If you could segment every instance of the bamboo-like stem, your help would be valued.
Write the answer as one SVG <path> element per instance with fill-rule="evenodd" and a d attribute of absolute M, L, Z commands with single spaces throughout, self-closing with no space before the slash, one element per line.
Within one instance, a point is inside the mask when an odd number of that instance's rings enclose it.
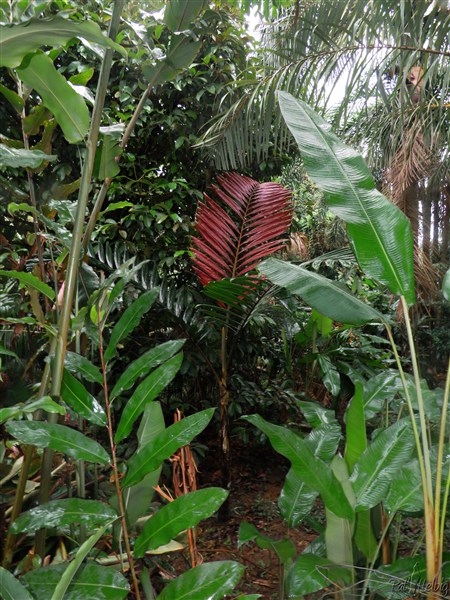
<path fill-rule="evenodd" d="M 100 314 L 101 310 L 99 304 L 98 309 L 99 348 L 103 380 L 104 397 L 107 419 L 107 427 L 112 459 L 111 464 L 118 501 L 122 531 L 134 589 L 137 600 L 141 600 L 138 581 L 135 568 L 133 556 L 131 549 L 126 520 L 126 514 L 120 482 L 120 477 L 117 460 L 116 451 L 116 445 L 114 439 L 111 406 L 109 400 L 108 387 L 106 373 L 106 365 L 104 359 L 101 320 Z"/>
<path fill-rule="evenodd" d="M 101 67 L 89 132 L 86 143 L 86 157 L 83 167 L 77 205 L 77 210 L 74 222 L 71 246 L 68 259 L 63 300 L 58 325 L 58 334 L 53 366 L 51 394 L 55 397 L 59 397 L 60 393 L 68 336 L 72 306 L 78 269 L 81 256 L 81 247 L 84 224 L 85 211 L 87 206 L 100 125 L 112 62 L 113 50 L 108 47 L 105 52 Z M 41 487 L 39 500 L 41 504 L 48 500 L 50 487 L 50 476 L 53 459 L 53 451 L 47 448 L 44 453 L 41 471 Z M 118 31 L 124 0 L 115 0 L 108 34 L 109 38 L 115 39 Z M 45 543 L 45 530 L 40 530 L 36 535 L 35 550 L 38 555 L 43 556 Z M 51 423 L 57 422 L 58 414 L 50 414 L 47 420 Z"/>
<path fill-rule="evenodd" d="M 437 468 L 436 480 L 435 501 L 436 527 L 436 533 L 438 541 L 438 550 L 440 558 L 444 549 L 444 534 L 446 515 L 447 504 L 449 495 L 450 485 L 450 468 L 447 477 L 444 496 L 442 503 L 440 499 L 443 475 L 442 470 L 444 454 L 445 435 L 450 392 L 450 358 L 449 358 L 447 370 L 447 374 L 442 408 L 440 430 L 438 447 Z"/>

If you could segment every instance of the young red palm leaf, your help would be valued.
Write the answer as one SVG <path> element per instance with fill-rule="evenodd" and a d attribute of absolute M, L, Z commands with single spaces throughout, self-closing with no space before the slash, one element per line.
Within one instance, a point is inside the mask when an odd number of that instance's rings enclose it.
<path fill-rule="evenodd" d="M 197 233 L 192 239 L 194 254 L 194 269 L 203 285 L 222 279 L 240 277 L 254 270 L 259 262 L 282 248 L 285 243 L 292 216 L 291 194 L 288 190 L 273 182 L 260 183 L 248 177 L 233 173 L 227 173 L 218 177 L 218 184 L 211 187 L 210 192 L 204 194 L 204 199 L 198 206 L 195 226 Z"/>

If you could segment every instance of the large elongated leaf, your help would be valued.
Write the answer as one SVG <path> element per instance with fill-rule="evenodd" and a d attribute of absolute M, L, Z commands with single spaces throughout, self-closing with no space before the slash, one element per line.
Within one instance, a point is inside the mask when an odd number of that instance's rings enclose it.
<path fill-rule="evenodd" d="M 22 600 L 33 600 L 33 598 L 22 584 L 16 579 L 12 573 L 0 566 L 0 597 L 4 600 L 18 600 L 19 598 Z"/>
<path fill-rule="evenodd" d="M 98 565 L 94 563 L 89 563 L 78 570 L 64 596 L 64 600 L 80 600 L 80 598 L 102 600 L 121 600 L 127 598 L 129 587 L 127 580 L 121 573 L 111 568 Z M 67 563 L 38 569 L 28 572 L 22 579 L 33 593 L 35 598 L 50 599 L 53 594 L 67 567 Z M 16 596 L 15 600 L 22 599 L 22 596 Z"/>
<path fill-rule="evenodd" d="M 97 24 L 92 21 L 77 22 L 57 16 L 49 19 L 33 19 L 17 25 L 10 26 L 2 25 L 0 29 L 0 65 L 8 67 L 18 67 L 25 55 L 43 46 L 59 46 L 76 37 L 104 46 L 113 48 L 125 56 L 126 52 L 121 46 L 103 34 Z"/>
<path fill-rule="evenodd" d="M 332 562 L 328 559 L 308 553 L 301 555 L 289 570 L 286 579 L 286 590 L 288 597 L 294 598 L 313 593 L 329 586 L 334 582 L 347 583 L 351 583 L 351 574 L 350 570 L 340 567 Z"/>
<path fill-rule="evenodd" d="M 52 61 L 46 54 L 38 53 L 27 58 L 18 70 L 20 78 L 28 85 L 39 93 L 45 106 L 53 113 L 68 142 L 80 142 L 88 132 L 89 124 L 89 112 L 83 98 L 76 92 L 56 69 Z"/>
<path fill-rule="evenodd" d="M 356 510 L 370 509 L 383 500 L 391 482 L 400 468 L 409 460 L 414 443 L 409 419 L 394 424 L 378 434 L 357 461 L 351 479 L 356 497 Z"/>
<path fill-rule="evenodd" d="M 361 325 L 370 321 L 379 321 L 383 319 L 380 313 L 351 294 L 349 290 L 332 281 L 314 272 L 309 271 L 301 267 L 273 258 L 269 258 L 258 267 L 258 271 L 276 285 L 288 289 L 291 293 L 299 295 L 311 306 L 328 317 L 340 322 L 355 325 Z"/>
<path fill-rule="evenodd" d="M 185 418 L 175 423 L 163 431 L 148 443 L 136 454 L 132 456 L 128 462 L 128 470 L 122 485 L 125 487 L 136 484 L 148 473 L 157 469 L 164 460 L 172 455 L 182 446 L 187 444 L 207 426 L 211 419 L 215 409 L 210 408 Z"/>
<path fill-rule="evenodd" d="M 395 480 L 395 484 L 390 486 L 388 493 L 384 500 L 384 507 L 391 512 L 420 512 L 424 507 L 423 488 L 421 474 L 417 459 L 405 465 L 396 473 Z"/>
<path fill-rule="evenodd" d="M 41 528 L 62 527 L 75 523 L 83 524 L 92 529 L 103 525 L 116 519 L 117 515 L 111 507 L 104 503 L 93 500 L 73 498 L 52 501 L 33 508 L 19 516 L 9 529 L 15 534 L 22 532 L 33 533 Z"/>
<path fill-rule="evenodd" d="M 144 65 L 143 70 L 144 76 L 150 85 L 154 86 L 165 83 L 172 80 L 184 69 L 189 67 L 200 50 L 202 43 L 201 41 L 193 41 L 191 37 L 183 34 L 171 36 L 170 43 L 166 55 L 155 63 L 148 66 Z"/>
<path fill-rule="evenodd" d="M 65 366 L 67 370 L 74 374 L 80 374 L 85 380 L 103 385 L 103 378 L 98 368 L 85 357 L 74 352 L 67 351 L 65 357 Z"/>
<path fill-rule="evenodd" d="M 238 563 L 231 561 L 217 561 L 219 562 L 206 563 L 192 569 L 177 578 L 165 587 L 163 591 L 158 595 L 157 600 L 191 600 L 195 592 L 195 600 L 220 600 L 230 593 L 243 575 L 244 567 Z"/>
<path fill-rule="evenodd" d="M 0 170 L 4 170 L 5 167 L 22 168 L 37 168 L 41 166 L 44 161 L 52 161 L 56 159 L 56 155 L 49 155 L 39 150 L 29 150 L 12 148 L 0 143 Z"/>
<path fill-rule="evenodd" d="M 144 293 L 126 309 L 114 327 L 112 331 L 110 340 L 104 354 L 104 359 L 106 362 L 110 360 L 116 351 L 117 344 L 131 332 L 132 332 L 139 323 L 142 317 L 152 306 L 159 294 L 159 289 L 156 288 Z"/>
<path fill-rule="evenodd" d="M 80 415 L 96 425 L 107 426 L 107 418 L 104 410 L 98 402 L 86 389 L 83 384 L 72 375 L 64 368 L 61 390 L 61 396 L 65 403 Z"/>
<path fill-rule="evenodd" d="M 355 393 L 349 404 L 345 415 L 346 429 L 346 438 L 345 461 L 351 473 L 358 459 L 367 447 L 366 430 L 364 414 L 363 395 L 363 385 L 358 381 L 355 385 Z"/>
<path fill-rule="evenodd" d="M 164 14 L 164 21 L 166 25 L 172 32 L 185 30 L 190 28 L 194 20 L 208 4 L 207 0 L 170 0 L 166 6 Z"/>
<path fill-rule="evenodd" d="M 330 131 L 329 125 L 307 104 L 285 92 L 279 92 L 280 107 L 284 119 L 299 146 L 308 174 L 319 187 L 326 193 L 328 205 L 333 212 L 347 223 L 349 236 L 358 261 L 367 274 L 384 284 L 395 294 L 403 295 L 410 304 L 414 303 L 413 241 L 410 223 L 406 216 L 375 188 L 373 178 L 362 157 Z"/>
<path fill-rule="evenodd" d="M 27 287 L 35 289 L 52 300 L 55 298 L 55 291 L 49 286 L 43 282 L 37 277 L 30 273 L 25 272 L 0 270 L 0 276 L 8 277 L 17 279 L 20 283 Z"/>
<path fill-rule="evenodd" d="M 159 394 L 173 379 L 177 373 L 181 365 L 183 358 L 182 353 L 179 353 L 160 366 L 143 381 L 137 388 L 124 408 L 117 429 L 115 436 L 116 444 L 129 434 L 136 420 L 144 410 L 147 404 L 155 399 Z"/>
<path fill-rule="evenodd" d="M 111 391 L 110 398 L 112 399 L 118 396 L 124 391 L 130 389 L 139 378 L 146 375 L 150 370 L 166 361 L 183 347 L 185 340 L 172 340 L 159 345 L 143 354 L 129 365 L 121 375 Z"/>
<path fill-rule="evenodd" d="M 274 449 L 289 460 L 298 478 L 304 481 L 310 489 L 319 492 L 325 505 L 337 515 L 344 518 L 353 518 L 353 509 L 348 500 L 340 483 L 336 478 L 331 469 L 327 464 L 315 456 L 308 443 L 293 432 L 284 427 L 271 424 L 258 415 L 251 415 L 244 418 L 256 426 L 267 435 Z"/>
<path fill-rule="evenodd" d="M 255 541 L 260 548 L 265 549 L 269 549 L 276 553 L 278 558 L 282 564 L 287 564 L 290 559 L 296 554 L 296 549 L 294 544 L 289 538 L 275 539 L 259 532 L 255 526 L 245 521 L 242 521 L 239 528 L 238 547 L 250 541 Z"/>
<path fill-rule="evenodd" d="M 284 484 L 278 500 L 278 506 L 282 515 L 289 527 L 296 527 L 311 511 L 319 492 L 312 490 L 305 484 L 303 480 L 298 477 L 295 470 L 291 468 L 286 476 Z"/>
<path fill-rule="evenodd" d="M 225 490 L 218 488 L 207 488 L 186 494 L 167 504 L 148 520 L 136 541 L 134 553 L 138 557 L 143 556 L 146 550 L 151 550 L 168 543 L 174 536 L 188 528 L 194 527 L 203 519 L 210 517 L 221 506 L 228 494 Z"/>
<path fill-rule="evenodd" d="M 260 184 L 251 178 L 233 173 L 228 173 L 218 178 L 218 185 L 212 186 L 210 194 L 204 194 L 204 201 L 199 204 L 196 217 L 196 234 L 192 239 L 194 251 L 194 269 L 203 285 L 216 280 L 241 276 L 252 270 L 264 258 L 272 254 L 283 246 L 292 216 L 292 208 L 290 202 L 290 192 L 278 184 L 270 182 Z"/>
<path fill-rule="evenodd" d="M 42 448 L 48 447 L 52 449 L 63 453 L 74 458 L 102 464 L 107 464 L 109 460 L 109 456 L 103 447 L 95 441 L 91 439 L 79 432 L 63 425 L 32 421 L 11 421 L 6 424 L 7 431 L 22 443 L 33 445 Z"/>

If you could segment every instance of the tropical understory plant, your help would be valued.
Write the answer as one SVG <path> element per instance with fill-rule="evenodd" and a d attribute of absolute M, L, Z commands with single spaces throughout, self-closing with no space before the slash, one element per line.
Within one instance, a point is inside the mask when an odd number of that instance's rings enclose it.
<path fill-rule="evenodd" d="M 414 301 L 413 257 L 411 229 L 406 217 L 376 189 L 363 159 L 334 135 L 325 121 L 303 102 L 281 91 L 279 97 L 283 118 L 298 143 L 308 174 L 325 194 L 328 207 L 347 223 L 347 231 L 358 262 L 367 275 L 386 286 L 399 297 L 409 346 L 412 374 L 406 373 L 394 340 L 391 323 L 378 311 L 335 283 L 302 267 L 271 258 L 261 264 L 257 270 L 273 283 L 300 297 L 322 314 L 336 321 L 358 327 L 371 322 L 384 322 L 398 369 L 381 375 L 377 382 L 355 380 L 355 392 L 346 414 L 345 456 L 336 453 L 340 434 L 332 418 L 317 406 L 302 403 L 301 407 L 313 430 L 305 440 L 286 428 L 273 425 L 255 415 L 246 418 L 268 436 L 275 449 L 290 460 L 291 466 L 280 501 L 280 508 L 289 524 L 295 524 L 310 511 L 317 494 L 325 505 L 326 523 L 324 537 L 292 563 L 292 551 L 284 557 L 286 566 L 285 591 L 288 597 L 299 597 L 326 587 L 333 581 L 341 588 L 343 597 L 365 597 L 368 589 L 389 598 L 407 598 L 416 584 L 428 598 L 440 598 L 450 576 L 444 551 L 444 535 L 450 486 L 446 428 L 450 387 L 450 364 L 444 389 L 430 391 L 420 376 L 409 310 Z M 397 559 L 384 552 L 391 524 L 396 514 L 424 511 L 425 555 Z M 385 404 L 385 427 L 375 431 L 370 442 L 366 436 L 366 421 Z M 367 562 L 358 581 L 355 577 L 355 545 Z M 381 530 L 374 531 L 369 514 L 376 509 L 381 511 Z M 400 392 L 409 417 L 404 417 L 393 399 Z M 258 539 L 259 532 L 243 530 L 241 540 Z M 381 549 L 385 564 L 375 571 Z M 444 297 L 449 297 L 447 272 L 443 289 Z M 392 585 L 400 580 L 405 585 Z"/>

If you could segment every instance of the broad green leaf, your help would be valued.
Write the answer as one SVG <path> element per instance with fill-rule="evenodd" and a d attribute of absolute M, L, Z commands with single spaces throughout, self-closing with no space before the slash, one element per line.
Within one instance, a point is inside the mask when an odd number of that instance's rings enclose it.
<path fill-rule="evenodd" d="M 214 412 L 214 408 L 210 408 L 185 418 L 175 423 L 163 431 L 144 446 L 134 455 L 128 460 L 128 470 L 122 484 L 125 487 L 136 484 L 148 473 L 155 470 L 161 465 L 162 461 L 174 454 L 179 448 L 187 444 L 207 426 L 211 419 Z"/>
<path fill-rule="evenodd" d="M 11 90 L 2 84 L 0 84 L 0 92 L 4 97 L 16 111 L 19 114 L 21 114 L 24 107 L 24 102 L 22 98 L 15 92 Z"/>
<path fill-rule="evenodd" d="M 385 508 L 391 512 L 418 512 L 424 509 L 424 504 L 422 480 L 418 461 L 417 459 L 402 467 L 396 474 L 395 479 L 383 501 Z"/>
<path fill-rule="evenodd" d="M 355 385 L 355 393 L 348 406 L 345 414 L 346 434 L 345 461 L 351 473 L 357 461 L 367 447 L 366 430 L 363 400 L 363 385 L 358 381 Z"/>
<path fill-rule="evenodd" d="M 144 410 L 147 404 L 155 399 L 159 394 L 173 379 L 181 366 L 183 358 L 182 353 L 179 353 L 160 366 L 147 377 L 136 389 L 124 407 L 117 429 L 115 436 L 115 442 L 118 443 L 130 433 L 134 423 Z"/>
<path fill-rule="evenodd" d="M 286 476 L 284 484 L 278 500 L 278 506 L 283 517 L 289 527 L 296 527 L 311 511 L 319 492 L 310 490 L 302 479 L 298 478 L 294 469 L 292 467 Z"/>
<path fill-rule="evenodd" d="M 24 413 L 27 414 L 32 413 L 38 410 L 44 410 L 49 413 L 55 413 L 65 415 L 66 411 L 64 407 L 57 403 L 49 396 L 44 396 L 44 397 L 30 401 L 24 404 L 20 403 L 11 407 L 7 407 L 3 409 L 0 409 L 0 423 L 1 423 L 13 417 L 16 417 Z"/>
<path fill-rule="evenodd" d="M 278 558 L 282 564 L 286 564 L 296 554 L 296 550 L 295 546 L 291 540 L 286 538 L 282 539 L 273 539 L 266 535 L 260 533 L 255 526 L 245 521 L 242 521 L 239 528 L 238 543 L 238 548 L 251 541 L 255 541 L 261 549 L 269 549 L 276 553 Z"/>
<path fill-rule="evenodd" d="M 311 449 L 314 455 L 325 462 L 330 462 L 337 450 L 342 434 L 341 428 L 338 423 L 332 423 L 328 424 L 324 424 L 319 427 L 314 428 L 305 439 L 305 441 Z"/>
<path fill-rule="evenodd" d="M 31 596 L 25 587 L 14 576 L 14 575 L 4 568 L 0 566 L 0 597 L 3 600 L 33 600 L 33 596 Z"/>
<path fill-rule="evenodd" d="M 354 538 L 357 547 L 368 560 L 371 561 L 375 560 L 378 550 L 378 542 L 375 536 L 372 525 L 371 513 L 370 509 L 365 511 L 361 511 L 356 514 L 356 520 Z"/>
<path fill-rule="evenodd" d="M 274 449 L 290 461 L 297 477 L 305 482 L 311 490 L 319 492 L 325 505 L 337 515 L 346 518 L 352 518 L 353 510 L 340 483 L 336 478 L 331 469 L 325 462 L 316 457 L 307 442 L 291 431 L 284 427 L 271 424 L 257 415 L 242 417 L 257 427 L 267 435 Z"/>
<path fill-rule="evenodd" d="M 83 99 L 68 83 L 65 79 L 56 69 L 52 61 L 46 54 L 38 53 L 27 58 L 19 69 L 17 69 L 20 78 L 29 86 L 39 93 L 45 106 L 51 111 L 62 130 L 67 141 L 72 143 L 82 141 L 89 129 L 89 111 Z"/>
<path fill-rule="evenodd" d="M 273 258 L 268 258 L 259 265 L 258 271 L 276 285 L 288 289 L 292 294 L 296 294 L 303 298 L 309 305 L 328 317 L 339 322 L 354 325 L 360 325 L 372 321 L 382 321 L 383 317 L 380 313 L 351 294 L 348 289 L 316 273 L 295 265 Z"/>
<path fill-rule="evenodd" d="M 385 498 L 390 484 L 396 476 L 400 468 L 408 462 L 414 445 L 410 422 L 406 419 L 398 422 L 379 433 L 359 458 L 354 468 L 351 479 L 356 497 L 356 511 L 372 508 Z"/>
<path fill-rule="evenodd" d="M 165 505 L 146 522 L 142 532 L 136 540 L 134 554 L 138 557 L 143 556 L 147 550 L 152 550 L 166 544 L 179 533 L 189 528 L 195 527 L 201 520 L 209 517 L 214 514 L 225 500 L 228 494 L 224 489 L 211 487 L 188 493 Z"/>
<path fill-rule="evenodd" d="M 32 274 L 27 272 L 21 272 L 13 270 L 10 271 L 0 270 L 0 276 L 17 279 L 18 281 L 26 287 L 30 287 L 38 291 L 47 297 L 51 300 L 54 300 L 55 296 L 54 290 L 49 286 L 40 280 L 39 278 Z"/>
<path fill-rule="evenodd" d="M 61 385 L 61 396 L 64 402 L 82 417 L 96 425 L 107 426 L 107 419 L 105 411 L 98 402 L 86 389 L 83 384 L 72 375 L 65 368 L 63 372 L 63 377 Z"/>
<path fill-rule="evenodd" d="M 351 571 L 332 563 L 329 559 L 317 556 L 313 554 L 308 553 L 306 554 L 301 554 L 297 560 L 291 567 L 288 572 L 286 578 L 286 593 L 289 598 L 294 598 L 313 593 L 330 586 L 333 582 L 337 582 L 347 584 L 351 584 Z"/>
<path fill-rule="evenodd" d="M 33 19 L 16 25 L 0 25 L 0 65 L 12 68 L 19 66 L 25 55 L 43 46 L 60 46 L 75 37 L 97 44 L 115 49 L 125 56 L 125 50 L 103 34 L 97 24 L 92 21 L 74 21 L 57 16 L 52 18 Z"/>
<path fill-rule="evenodd" d="M 125 577 L 119 572 L 109 567 L 101 566 L 91 562 L 80 568 L 72 580 L 64 596 L 64 600 L 94 599 L 99 600 L 122 600 L 128 597 L 129 591 L 129 585 Z M 22 578 L 36 598 L 44 600 L 50 599 L 67 568 L 67 563 L 63 563 L 30 571 Z M 22 599 L 18 596 L 15 600 Z"/>
<path fill-rule="evenodd" d="M 74 458 L 102 464 L 107 464 L 110 459 L 108 454 L 100 444 L 77 431 L 66 426 L 44 422 L 30 421 L 11 421 L 6 424 L 7 431 L 22 443 L 33 445 L 37 447 L 44 448 L 48 447 L 52 449 L 63 453 Z"/>
<path fill-rule="evenodd" d="M 335 366 L 331 361 L 328 356 L 318 353 L 316 357 L 322 373 L 322 379 L 325 386 L 330 393 L 335 397 L 339 395 L 340 389 L 340 375 Z"/>
<path fill-rule="evenodd" d="M 151 349 L 143 354 L 129 365 L 119 378 L 111 392 L 110 397 L 112 399 L 118 396 L 123 392 L 131 388 L 139 378 L 146 375 L 150 370 L 168 360 L 183 347 L 185 340 L 173 340 L 161 344 L 156 347 Z"/>
<path fill-rule="evenodd" d="M 104 359 L 106 363 L 114 356 L 118 343 L 136 328 L 144 314 L 149 311 L 159 294 L 159 289 L 155 288 L 140 295 L 124 312 L 114 327 L 112 331 L 109 343 L 104 354 Z"/>
<path fill-rule="evenodd" d="M 75 352 L 67 351 L 65 357 L 65 368 L 73 374 L 80 374 L 86 380 L 103 386 L 103 378 L 98 368 L 85 357 Z"/>
<path fill-rule="evenodd" d="M 164 589 L 158 596 L 156 600 L 192 600 L 195 594 L 195 600 L 221 600 L 229 594 L 240 580 L 244 572 L 244 567 L 238 563 L 231 561 L 219 561 L 200 565 L 186 572 L 167 585 Z"/>
<path fill-rule="evenodd" d="M 372 176 L 362 157 L 354 150 L 345 144 L 332 132 L 328 123 L 303 101 L 296 99 L 287 92 L 279 92 L 280 107 L 284 119 L 299 147 L 308 175 L 326 195 L 327 204 L 333 212 L 347 223 L 349 236 L 358 261 L 364 271 L 371 277 L 388 286 L 394 294 L 403 295 L 409 304 L 413 304 L 415 300 L 414 288 L 413 243 L 411 225 L 407 217 L 391 202 L 376 189 Z"/>
<path fill-rule="evenodd" d="M 387 401 L 392 401 L 396 394 L 403 391 L 403 388 L 399 372 L 393 369 L 389 369 L 378 374 L 364 383 L 364 410 L 366 419 L 370 419 L 380 412 Z"/>
<path fill-rule="evenodd" d="M 323 408 L 321 405 L 316 402 L 305 401 L 297 400 L 297 404 L 308 422 L 313 428 L 317 428 L 323 425 L 339 425 L 338 421 L 336 420 L 335 411 Z"/>
<path fill-rule="evenodd" d="M 136 205 L 132 202 L 126 201 L 120 201 L 116 202 L 109 203 L 108 206 L 99 214 L 103 215 L 107 213 L 125 208 L 130 208 L 135 206 Z"/>
<path fill-rule="evenodd" d="M 345 565 L 353 565 L 353 542 L 354 518 L 350 519 L 344 519 L 336 515 L 325 507 L 326 523 L 325 536 L 325 540 L 327 551 L 327 558 L 336 564 Z M 349 480 L 349 476 L 347 466 L 344 460 L 341 456 L 336 455 L 331 463 L 331 467 L 336 477 L 341 484 L 350 503 L 353 507 L 355 503 L 355 498 L 352 487 Z"/>
<path fill-rule="evenodd" d="M 190 28 L 193 22 L 208 5 L 207 0 L 170 0 L 166 5 L 164 16 L 164 21 L 169 30 L 173 32 L 185 30 Z"/>
<path fill-rule="evenodd" d="M 80 72 L 73 75 L 69 78 L 70 82 L 75 85 L 81 85 L 85 86 L 92 78 L 96 70 L 92 67 L 89 67 Z"/>
<path fill-rule="evenodd" d="M 95 177 L 102 181 L 108 178 L 113 178 L 121 171 L 118 163 L 115 159 L 122 154 L 122 149 L 117 141 L 111 135 L 105 135 L 96 153 L 94 171 Z"/>
<path fill-rule="evenodd" d="M 444 297 L 447 301 L 450 301 L 450 269 L 448 269 L 445 274 L 443 281 L 442 288 L 442 290 Z"/>
<path fill-rule="evenodd" d="M 190 66 L 198 53 L 202 45 L 201 41 L 193 41 L 191 37 L 186 35 L 181 34 L 172 36 L 166 56 L 162 59 L 151 65 L 144 65 L 143 70 L 144 77 L 148 83 L 154 86 L 166 83 L 172 80 L 183 70 Z"/>
<path fill-rule="evenodd" d="M 112 521 L 118 518 L 116 512 L 108 505 L 100 501 L 72 498 L 68 499 L 54 500 L 33 508 L 19 516 L 9 529 L 15 534 L 23 532 L 28 533 L 33 533 L 42 528 L 50 528 L 54 527 L 59 528 L 72 524 L 84 524 L 90 529 L 96 528 Z"/>

